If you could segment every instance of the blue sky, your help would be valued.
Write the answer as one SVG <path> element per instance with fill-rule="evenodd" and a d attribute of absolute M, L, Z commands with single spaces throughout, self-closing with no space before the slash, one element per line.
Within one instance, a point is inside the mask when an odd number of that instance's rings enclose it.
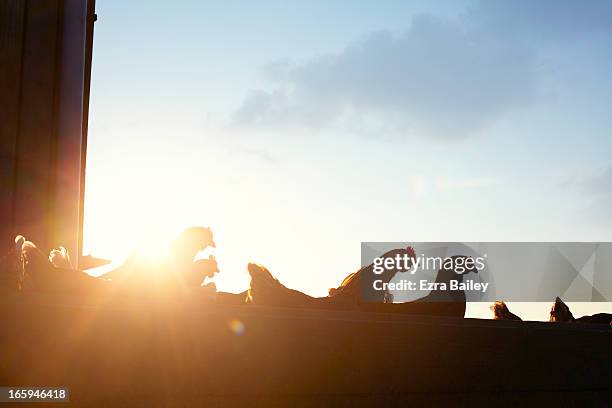
<path fill-rule="evenodd" d="M 120 261 L 132 247 L 152 237 L 172 235 L 188 224 L 211 225 L 216 233 L 220 265 L 219 288 L 239 290 L 249 285 L 244 265 L 250 260 L 265 263 L 285 284 L 319 296 L 359 265 L 360 241 L 610 241 L 612 224 L 612 115 L 612 47 L 612 3 L 597 0 L 582 4 L 566 1 L 430 1 L 362 2 L 349 1 L 257 2 L 132 2 L 98 0 L 95 30 L 86 206 L 86 250 Z"/>

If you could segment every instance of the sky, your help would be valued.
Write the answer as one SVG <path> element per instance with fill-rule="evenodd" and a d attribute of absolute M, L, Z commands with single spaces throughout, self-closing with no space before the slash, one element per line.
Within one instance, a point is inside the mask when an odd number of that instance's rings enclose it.
<path fill-rule="evenodd" d="M 85 251 L 120 263 L 132 249 L 170 238 L 191 224 L 213 228 L 221 272 L 215 282 L 220 290 L 240 291 L 248 287 L 247 261 L 265 264 L 285 285 L 320 297 L 359 267 L 361 241 L 612 241 L 612 115 L 608 115 L 612 99 L 612 2 L 594 0 L 583 4 L 567 1 L 390 1 L 384 2 L 328 1 L 190 2 L 98 0 L 94 42 L 86 184 Z M 549 304 L 515 305 L 528 318 L 547 319 Z M 611 303 L 572 305 L 583 310 L 612 310 Z M 488 316 L 487 305 L 469 305 L 469 316 Z"/>

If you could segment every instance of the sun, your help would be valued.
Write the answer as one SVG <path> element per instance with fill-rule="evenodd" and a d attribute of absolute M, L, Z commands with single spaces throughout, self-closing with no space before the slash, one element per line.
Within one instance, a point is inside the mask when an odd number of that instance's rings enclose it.
<path fill-rule="evenodd" d="M 87 202 L 85 218 L 84 239 L 84 253 L 111 260 L 111 264 L 87 271 L 94 276 L 99 276 L 119 266 L 132 254 L 153 263 L 162 262 L 166 258 L 170 244 L 175 237 L 186 228 L 192 226 L 209 226 L 198 222 L 197 217 L 192 217 L 193 221 L 179 217 L 166 217 L 160 218 L 159 214 L 176 208 L 176 203 L 170 198 L 153 200 L 132 200 L 120 209 L 112 207 L 104 197 L 96 201 L 95 193 Z M 219 290 L 227 291 L 236 293 L 248 289 L 249 279 L 245 266 L 249 260 L 244 249 L 228 235 L 218 235 L 213 227 L 213 235 L 218 248 L 208 248 L 198 253 L 194 260 L 205 258 L 212 254 L 217 260 L 220 271 L 212 278 L 206 278 L 205 283 L 214 282 Z M 223 223 L 217 223 L 216 227 L 223 231 Z M 195 207 L 191 212 L 198 213 Z"/>

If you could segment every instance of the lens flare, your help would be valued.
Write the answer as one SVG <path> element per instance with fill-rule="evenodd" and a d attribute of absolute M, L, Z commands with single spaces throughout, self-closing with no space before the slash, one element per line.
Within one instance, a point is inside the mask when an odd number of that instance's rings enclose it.
<path fill-rule="evenodd" d="M 228 324 L 229 329 L 235 334 L 239 336 L 241 336 L 245 331 L 245 327 L 244 323 L 239 320 L 234 318 L 229 321 Z"/>

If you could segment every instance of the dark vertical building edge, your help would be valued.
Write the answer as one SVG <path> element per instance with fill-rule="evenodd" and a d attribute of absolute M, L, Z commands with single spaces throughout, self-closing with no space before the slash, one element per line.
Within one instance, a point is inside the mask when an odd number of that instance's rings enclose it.
<path fill-rule="evenodd" d="M 45 250 L 54 245 L 65 245 L 77 259 L 81 253 L 83 240 L 85 169 L 93 40 L 93 26 L 95 19 L 95 0 L 2 0 L 0 6 L 0 131 L 0 250 L 5 251 L 16 234 L 23 234 Z M 72 34 L 82 32 L 82 39 L 65 37 Z"/>
<path fill-rule="evenodd" d="M 78 252 L 78 257 L 83 254 L 84 211 L 85 209 L 85 190 L 87 149 L 88 129 L 89 106 L 90 102 L 90 91 L 93 49 L 93 45 L 94 25 L 97 19 L 95 11 L 95 0 L 87 0 L 87 19 L 85 51 L 84 88 L 83 103 L 81 157 L 80 199 L 79 210 Z"/>

